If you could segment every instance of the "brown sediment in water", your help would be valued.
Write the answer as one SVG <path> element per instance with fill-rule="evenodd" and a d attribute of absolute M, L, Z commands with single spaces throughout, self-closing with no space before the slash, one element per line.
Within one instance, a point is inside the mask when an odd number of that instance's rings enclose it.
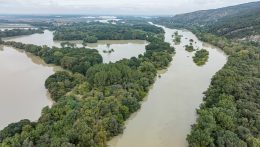
<path fill-rule="evenodd" d="M 0 129 L 1 129 L 11 123 L 19 121 L 22 119 L 29 119 L 35 121 L 39 118 L 42 108 L 46 106 L 51 106 L 52 102 L 47 95 L 47 91 L 44 86 L 45 81 L 48 77 L 54 73 L 53 67 L 43 65 L 41 60 L 37 60 L 37 58 L 31 58 L 23 52 L 19 52 L 18 50 L 11 47 L 4 46 L 2 51 L 0 51 L 0 85 L 0 91 L 1 95 L 0 100 L 1 100 L 0 107 L 0 114 L 1 118 L 0 123 Z"/>
<path fill-rule="evenodd" d="M 206 91 L 214 74 L 223 67 L 227 60 L 227 56 L 220 50 L 214 46 L 206 45 L 202 42 L 198 40 L 196 36 L 187 30 L 178 30 L 179 34 L 185 36 L 183 37 L 188 39 L 183 39 L 179 46 L 172 43 L 172 35 L 176 30 L 163 27 L 166 33 L 165 36 L 165 40 L 175 46 L 176 52 L 171 63 L 171 64 L 167 70 L 159 71 L 161 78 L 157 78 L 155 83 L 151 88 L 146 98 L 142 103 L 141 109 L 133 115 L 130 118 L 126 123 L 124 133 L 112 139 L 108 144 L 110 147 L 160 147 L 158 146 L 166 147 L 183 147 L 188 146 L 186 139 L 187 134 L 190 133 L 191 125 L 195 123 L 196 117 L 196 110 L 202 102 L 203 92 Z M 209 51 L 209 60 L 203 67 L 199 67 L 193 62 L 191 53 L 186 52 L 183 46 L 189 43 L 189 39 L 196 41 L 199 48 L 203 48 Z"/>

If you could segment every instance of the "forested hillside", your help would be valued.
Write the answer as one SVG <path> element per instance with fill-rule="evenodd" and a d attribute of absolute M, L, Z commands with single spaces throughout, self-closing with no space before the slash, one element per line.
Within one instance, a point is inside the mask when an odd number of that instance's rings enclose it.
<path fill-rule="evenodd" d="M 218 9 L 198 11 L 196 12 L 178 15 L 171 17 L 162 17 L 156 20 L 159 24 L 160 22 L 166 26 L 185 27 L 183 26 L 194 29 L 199 29 L 213 34 L 218 35 L 224 36 L 228 38 L 243 38 L 249 36 L 260 35 L 260 2 L 253 2 L 251 3 L 243 4 L 235 6 L 227 7 Z"/>
<path fill-rule="evenodd" d="M 213 10 L 196 12 L 177 16 L 172 18 L 168 17 L 154 19 L 154 22 L 174 28 L 175 27 L 190 29 L 192 31 L 199 37 L 199 39 L 217 46 L 222 49 L 225 53 L 229 55 L 227 64 L 212 78 L 211 85 L 205 93 L 204 102 L 200 107 L 198 111 L 199 116 L 196 122 L 192 127 L 192 131 L 187 137 L 190 146 L 195 147 L 217 146 L 236 147 L 260 147 L 260 47 L 259 42 L 251 42 L 234 40 L 234 38 L 244 37 L 246 35 L 254 35 L 259 33 L 259 12 L 260 2 Z M 250 27 L 250 29 L 239 30 L 246 27 Z M 218 16 L 221 14 L 226 14 L 222 16 Z M 233 30 L 237 30 L 233 34 Z"/>

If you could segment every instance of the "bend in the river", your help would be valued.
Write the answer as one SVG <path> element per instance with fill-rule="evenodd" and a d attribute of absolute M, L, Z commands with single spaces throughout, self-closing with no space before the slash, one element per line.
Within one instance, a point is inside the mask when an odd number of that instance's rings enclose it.
<path fill-rule="evenodd" d="M 168 70 L 163 74 L 161 78 L 158 78 L 148 94 L 147 99 L 142 105 L 142 108 L 126 122 L 126 127 L 123 134 L 112 139 L 109 143 L 110 146 L 117 147 L 156 147 L 160 146 L 165 147 L 183 147 L 188 146 L 186 139 L 187 134 L 190 132 L 191 126 L 195 121 L 197 116 L 196 114 L 196 110 L 202 102 L 203 92 L 206 91 L 214 74 L 223 67 L 227 60 L 227 57 L 224 52 L 217 48 L 208 44 L 199 41 L 195 35 L 188 31 L 184 30 L 178 30 L 166 28 L 160 25 L 165 31 L 165 40 L 176 47 L 176 54 Z M 186 51 L 184 46 L 190 44 L 190 39 L 193 39 L 195 48 L 205 49 L 209 51 L 209 59 L 205 66 L 199 67 L 193 62 L 192 57 L 195 53 L 190 53 Z M 174 45 L 173 42 L 173 34 L 177 31 L 183 36 L 180 45 Z"/>
<path fill-rule="evenodd" d="M 196 118 L 196 109 L 202 103 L 203 93 L 209 85 L 212 77 L 217 71 L 221 69 L 226 62 L 226 55 L 220 50 L 213 46 L 204 43 L 198 40 L 195 35 L 188 31 L 170 29 L 163 27 L 165 31 L 165 40 L 173 45 L 173 35 L 176 30 L 181 35 L 183 35 L 182 40 L 180 45 L 174 45 L 176 49 L 176 54 L 172 62 L 167 71 L 163 74 L 161 78 L 158 78 L 148 94 L 147 99 L 142 105 L 142 108 L 128 120 L 123 134 L 115 138 L 108 143 L 112 146 L 125 147 L 132 147 L 147 146 L 151 147 L 164 146 L 187 146 L 186 137 L 190 130 L 190 125 L 194 123 Z M 9 47 L 4 47 L 4 50 L 0 51 L 0 57 L 1 63 L 7 63 L 0 65 L 1 73 L 0 77 L 2 81 L 0 87 L 3 98 L 1 99 L 3 101 L 1 108 L 2 113 L 12 113 L 10 118 L 1 118 L 6 122 L 0 122 L 0 129 L 9 123 L 18 121 L 24 118 L 28 118 L 35 121 L 40 115 L 42 107 L 51 104 L 46 95 L 46 90 L 43 83 L 49 75 L 53 74 L 53 69 L 39 64 L 34 64 L 30 58 L 14 49 Z M 101 41 L 97 44 L 91 44 L 90 47 L 100 49 L 100 53 L 109 46 L 116 49 L 119 48 L 118 54 L 104 54 L 102 57 L 107 56 L 105 62 L 111 61 L 113 62 L 128 56 L 135 56 L 144 53 L 146 42 L 135 41 L 121 42 L 116 41 L 112 42 Z M 53 40 L 52 32 L 46 30 L 44 34 L 37 34 L 10 39 L 12 40 L 25 43 L 32 43 L 38 45 L 47 45 L 52 46 L 56 44 Z M 209 50 L 209 59 L 205 66 L 200 67 L 195 64 L 192 59 L 193 53 L 186 52 L 184 46 L 190 43 L 189 39 L 193 39 L 195 48 L 203 48 Z M 16 107 L 17 112 L 8 108 Z M 23 65 L 16 68 L 18 63 Z M 17 95 L 10 98 L 12 93 Z M 18 103 L 21 108 L 17 108 Z M 20 91 L 12 91 L 17 89 Z M 129 47 L 125 48 L 126 44 Z M 46 38 L 40 39 L 42 37 Z"/>
<path fill-rule="evenodd" d="M 45 81 L 49 76 L 53 74 L 56 69 L 46 64 L 40 58 L 30 54 L 18 49 L 12 48 L 14 47 L 0 46 L 0 82 L 1 80 L 0 87 L 1 99 L 0 108 L 0 116 L 2 116 L 0 122 L 0 130 L 7 126 L 8 124 L 20 121 L 22 119 L 30 119 L 31 121 L 35 121 L 40 117 L 42 108 L 48 105 L 50 106 L 52 102 L 47 95 L 47 91 L 44 85 Z M 143 40 L 104 40 L 97 43 L 88 44 L 87 48 L 88 47 L 92 48 L 97 49 L 102 56 L 105 63 L 115 62 L 124 58 L 130 58 L 144 53 L 147 42 Z M 60 42 L 53 40 L 53 32 L 45 30 L 43 34 L 37 34 L 14 37 L 6 38 L 2 40 L 8 41 L 12 41 L 21 42 L 26 44 L 45 45 L 50 47 L 55 46 L 60 47 Z M 114 49 L 114 52 L 110 54 L 102 52 L 104 50 L 108 50 L 110 49 Z M 75 42 L 78 46 L 82 45 L 82 42 Z"/>
<path fill-rule="evenodd" d="M 130 59 L 132 57 L 138 57 L 138 55 L 146 53 L 145 52 L 145 47 L 148 43 L 147 41 L 143 40 L 100 40 L 96 43 L 88 43 L 86 47 L 87 48 L 97 49 L 101 55 L 104 63 L 115 62 L 120 60 L 124 58 Z M 25 35 L 25 36 L 12 37 L 4 39 L 6 41 L 12 41 L 21 42 L 27 44 L 33 44 L 43 46 L 41 45 L 46 45 L 50 47 L 56 46 L 57 47 L 61 47 L 60 43 L 63 41 L 57 41 L 53 40 L 54 36 L 52 31 L 46 30 L 45 29 L 44 33 L 40 34 Z M 71 41 L 69 42 L 75 43 L 78 47 L 82 47 L 82 41 Z M 113 49 L 115 51 L 111 53 L 104 53 L 104 51 L 106 51 Z"/>

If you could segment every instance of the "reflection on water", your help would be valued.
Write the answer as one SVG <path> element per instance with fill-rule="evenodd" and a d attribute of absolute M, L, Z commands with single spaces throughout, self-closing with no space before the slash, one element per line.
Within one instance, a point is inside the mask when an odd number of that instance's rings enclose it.
<path fill-rule="evenodd" d="M 112 139 L 109 143 L 110 146 L 117 147 L 184 147 L 188 146 L 186 139 L 187 134 L 189 133 L 191 128 L 190 126 L 195 123 L 196 117 L 196 110 L 202 102 L 203 92 L 206 91 L 210 83 L 211 78 L 217 71 L 221 69 L 226 62 L 226 55 L 221 51 L 215 47 L 209 45 L 205 45 L 203 42 L 199 41 L 195 35 L 188 31 L 184 30 L 177 30 L 165 28 L 163 27 L 166 33 L 165 36 L 165 40 L 173 45 L 173 40 L 172 35 L 176 31 L 178 31 L 180 35 L 183 35 L 181 45 L 174 45 L 176 49 L 176 53 L 170 66 L 167 71 L 163 74 L 161 78 L 158 78 L 148 94 L 147 99 L 142 105 L 141 109 L 127 121 L 125 130 L 123 134 Z M 190 43 L 189 39 L 193 39 L 196 48 L 203 48 L 209 51 L 209 60 L 204 66 L 200 67 L 195 64 L 192 59 L 193 53 L 186 52 L 184 46 Z"/>
<path fill-rule="evenodd" d="M 138 57 L 138 55 L 143 54 L 145 51 L 145 47 L 147 44 L 147 42 L 143 40 L 105 40 L 101 41 L 98 41 L 98 43 L 88 43 L 86 47 L 89 48 L 97 49 L 102 56 L 103 58 L 104 63 L 115 62 L 124 58 Z M 14 37 L 4 39 L 2 40 L 8 41 L 12 41 L 21 42 L 26 44 L 45 45 L 51 47 L 53 46 L 60 47 L 60 41 L 54 41 L 53 38 L 53 32 L 46 30 L 45 30 L 43 34 L 36 34 L 24 36 Z M 74 43 L 79 47 L 82 47 L 82 41 L 70 41 Z M 107 50 L 111 50 L 112 49 L 115 51 L 111 53 L 104 53 L 104 50 L 109 51 Z"/>
<path fill-rule="evenodd" d="M 0 51 L 0 91 L 1 95 L 0 100 L 1 100 L 0 107 L 0 129 L 2 129 L 10 123 L 16 122 L 22 119 L 29 119 L 33 121 L 37 120 L 41 113 L 42 108 L 49 105 L 50 106 L 52 102 L 47 95 L 47 91 L 44 86 L 44 83 L 47 78 L 54 73 L 53 68 L 45 65 L 42 61 L 36 58 L 28 58 L 31 56 L 22 52 L 11 47 L 2 46 L 2 50 Z"/>
<path fill-rule="evenodd" d="M 57 42 L 54 42 L 53 39 L 53 32 L 46 30 L 45 29 L 44 33 L 40 34 L 27 35 L 14 37 L 5 38 L 2 40 L 7 41 L 12 41 L 21 42 L 27 44 L 33 44 L 43 46 L 41 45 L 46 45 L 50 47 L 54 46 L 58 46 L 61 45 Z"/>

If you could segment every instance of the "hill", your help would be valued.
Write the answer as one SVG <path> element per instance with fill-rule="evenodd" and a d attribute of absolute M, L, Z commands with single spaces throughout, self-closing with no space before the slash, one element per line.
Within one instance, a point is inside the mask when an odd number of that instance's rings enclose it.
<path fill-rule="evenodd" d="M 223 36 L 234 39 L 239 39 L 247 37 L 249 39 L 253 39 L 257 38 L 257 35 L 260 35 L 260 1 L 254 2 L 227 7 L 216 9 L 196 11 L 196 12 L 189 13 L 177 15 L 173 17 L 161 17 L 156 20 L 156 22 L 164 22 L 164 25 L 171 27 L 179 27 L 194 28 L 199 29 L 219 36 Z"/>

